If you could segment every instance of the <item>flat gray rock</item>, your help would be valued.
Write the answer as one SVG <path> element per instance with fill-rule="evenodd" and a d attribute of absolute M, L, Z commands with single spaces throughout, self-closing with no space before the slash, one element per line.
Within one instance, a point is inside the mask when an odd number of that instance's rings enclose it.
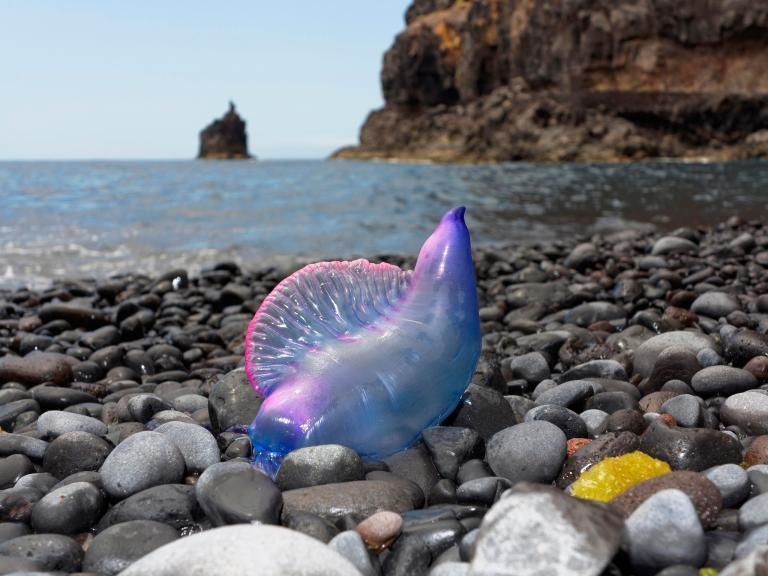
<path fill-rule="evenodd" d="M 757 435 L 768 434 L 768 395 L 758 391 L 747 391 L 742 393 L 734 394 L 726 399 L 720 410 L 720 418 L 726 424 L 732 424 L 738 426 L 747 433 L 751 435 Z"/>
<path fill-rule="evenodd" d="M 275 477 L 275 483 L 283 490 L 288 490 L 323 484 L 359 480 L 363 480 L 363 466 L 361 458 L 353 449 L 344 446 L 332 444 L 300 448 L 288 453 L 283 460 Z"/>
<path fill-rule="evenodd" d="M 621 543 L 622 517 L 606 506 L 574 498 L 555 488 L 527 483 L 519 485 L 508 492 L 486 513 L 479 530 L 470 572 L 474 576 L 516 576 L 542 574 L 549 576 L 571 576 L 576 573 L 582 576 L 598 576 L 613 558 Z"/>
<path fill-rule="evenodd" d="M 97 436 L 104 436 L 107 432 L 107 427 L 104 423 L 97 419 L 92 417 L 70 412 L 51 410 L 40 415 L 37 421 L 37 427 L 38 431 L 52 437 L 57 437 L 65 433 L 78 431 L 91 433 Z"/>
<path fill-rule="evenodd" d="M 208 530 L 167 544 L 145 556 L 120 573 L 121 576 L 208 576 L 242 576 L 246 574 L 257 574 L 261 576 L 360 576 L 360 572 L 342 555 L 315 539 L 282 527 L 243 524 Z"/>

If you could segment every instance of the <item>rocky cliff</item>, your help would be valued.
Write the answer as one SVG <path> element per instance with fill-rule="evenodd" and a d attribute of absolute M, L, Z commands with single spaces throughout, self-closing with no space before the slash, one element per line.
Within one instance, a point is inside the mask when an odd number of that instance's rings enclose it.
<path fill-rule="evenodd" d="M 360 131 L 360 145 L 336 152 L 337 158 L 395 158 L 443 161 L 573 160 L 606 161 L 664 157 L 748 158 L 768 155 L 768 2 L 749 0 L 414 0 L 406 15 L 407 26 L 384 56 L 381 80 L 386 106 L 371 113 Z"/>
<path fill-rule="evenodd" d="M 248 152 L 247 143 L 246 124 L 236 112 L 234 103 L 230 102 L 228 112 L 221 118 L 214 121 L 200 132 L 200 145 L 198 158 L 205 159 L 247 159 L 251 157 Z"/>

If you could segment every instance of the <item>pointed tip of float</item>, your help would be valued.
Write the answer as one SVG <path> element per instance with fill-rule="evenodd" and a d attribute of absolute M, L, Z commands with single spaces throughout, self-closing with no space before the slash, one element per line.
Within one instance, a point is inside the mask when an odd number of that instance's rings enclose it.
<path fill-rule="evenodd" d="M 463 206 L 459 206 L 447 211 L 441 220 L 441 222 L 459 222 L 464 223 L 464 216 L 467 209 Z"/>

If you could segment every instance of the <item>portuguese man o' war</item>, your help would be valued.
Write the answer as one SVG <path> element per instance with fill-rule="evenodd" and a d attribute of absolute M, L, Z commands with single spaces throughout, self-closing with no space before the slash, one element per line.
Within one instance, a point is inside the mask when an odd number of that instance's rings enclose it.
<path fill-rule="evenodd" d="M 364 260 L 310 264 L 282 281 L 265 299 L 248 327 L 246 338 L 246 373 L 251 384 L 265 399 L 249 430 L 256 466 L 273 475 L 286 453 L 309 445 L 340 444 L 353 448 L 364 458 L 382 459 L 417 442 L 423 429 L 438 423 L 455 409 L 475 370 L 481 346 L 477 296 L 469 233 L 464 221 L 464 207 L 448 211 L 422 247 L 413 273 L 385 263 L 374 264 Z"/>

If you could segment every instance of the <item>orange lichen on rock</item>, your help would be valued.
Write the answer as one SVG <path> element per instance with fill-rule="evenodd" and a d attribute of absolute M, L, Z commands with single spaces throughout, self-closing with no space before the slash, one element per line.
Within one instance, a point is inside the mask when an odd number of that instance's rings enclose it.
<path fill-rule="evenodd" d="M 591 442 L 591 439 L 587 438 L 572 438 L 567 441 L 567 457 L 571 457 L 574 453 Z"/>
<path fill-rule="evenodd" d="M 639 451 L 636 451 L 616 457 L 608 457 L 593 466 L 586 471 L 572 484 L 571 495 L 584 499 L 606 502 L 614 498 L 639 482 L 671 472 L 670 466 L 665 462 L 653 458 Z"/>

